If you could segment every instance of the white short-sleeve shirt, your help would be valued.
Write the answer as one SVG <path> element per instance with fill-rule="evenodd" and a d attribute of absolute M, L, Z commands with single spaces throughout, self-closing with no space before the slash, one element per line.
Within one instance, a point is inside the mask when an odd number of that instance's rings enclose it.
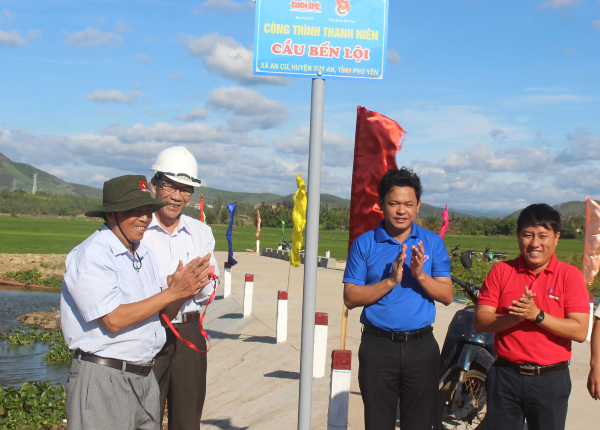
<path fill-rule="evenodd" d="M 204 223 L 185 215 L 181 215 L 177 226 L 171 235 L 159 223 L 157 216 L 153 213 L 153 218 L 141 241 L 153 253 L 156 258 L 159 270 L 159 275 L 163 283 L 163 288 L 167 287 L 166 279 L 176 271 L 180 260 L 185 264 L 197 257 L 203 257 L 211 253 L 210 263 L 215 267 L 214 274 L 220 276 L 218 265 L 214 255 L 215 240 L 211 228 Z M 206 302 L 216 286 L 216 282 L 212 281 L 195 297 L 185 302 L 180 311 L 181 313 L 199 311 Z"/>
<path fill-rule="evenodd" d="M 166 334 L 157 314 L 137 324 L 131 326 L 117 333 L 111 333 L 99 319 L 115 310 L 119 305 L 139 302 L 161 292 L 161 283 L 157 264 L 151 252 L 141 243 L 137 249 L 142 265 L 137 271 L 133 266 L 133 255 L 105 225 L 71 251 L 67 257 L 65 275 L 61 292 L 61 320 L 63 335 L 71 350 L 79 349 L 102 357 L 119 359 L 135 363 L 149 363 L 161 349 L 166 340 Z"/>

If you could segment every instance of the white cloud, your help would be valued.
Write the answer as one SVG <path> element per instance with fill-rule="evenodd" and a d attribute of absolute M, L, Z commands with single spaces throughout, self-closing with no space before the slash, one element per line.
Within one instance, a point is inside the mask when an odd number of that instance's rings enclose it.
<path fill-rule="evenodd" d="M 542 201 L 553 204 L 574 200 L 583 200 L 586 195 L 596 196 L 600 187 L 600 136 L 590 134 L 583 130 L 579 130 L 566 136 L 566 147 L 558 153 L 546 144 L 539 131 L 533 145 L 511 146 L 494 151 L 484 144 L 472 145 L 464 149 L 449 154 L 438 162 L 415 160 L 410 163 L 421 176 L 425 189 L 424 201 L 438 206 L 447 203 L 466 208 L 511 211 L 529 204 Z"/>
<path fill-rule="evenodd" d="M 587 133 L 585 129 L 578 129 L 575 133 L 567 135 L 568 146 L 559 153 L 556 158 L 557 163 L 577 166 L 595 160 L 600 160 L 600 136 Z"/>
<path fill-rule="evenodd" d="M 98 30 L 94 28 L 89 27 L 84 30 L 73 33 L 70 33 L 64 30 L 62 32 L 66 37 L 65 44 L 72 47 L 93 47 L 97 48 L 104 45 L 106 46 L 117 47 L 123 42 L 122 36 L 112 33 Z"/>
<path fill-rule="evenodd" d="M 568 47 L 564 47 L 563 50 L 564 53 L 568 56 L 573 56 L 575 55 L 575 51 L 572 49 Z"/>
<path fill-rule="evenodd" d="M 16 161 L 26 162 L 68 178 L 73 182 L 99 185 L 108 178 L 128 173 L 150 174 L 149 167 L 160 150 L 176 144 L 184 144 L 196 157 L 200 165 L 200 177 L 207 186 L 223 189 L 286 194 L 294 191 L 295 185 L 294 179 L 298 172 L 305 172 L 309 133 L 308 127 L 300 127 L 287 136 L 276 139 L 274 147 L 262 146 L 258 148 L 239 145 L 245 136 L 227 129 L 193 124 L 178 126 L 157 122 L 153 126 L 136 125 L 129 128 L 116 123 L 98 134 L 66 135 L 42 135 L 17 129 L 7 130 L 0 129 L 0 145 L 7 156 Z M 458 207 L 478 209 L 511 211 L 535 202 L 559 203 L 572 200 L 582 200 L 586 194 L 596 196 L 600 187 L 600 163 L 581 165 L 572 160 L 572 165 L 555 160 L 539 146 L 510 147 L 495 151 L 481 145 L 456 152 L 438 162 L 416 160 L 409 163 L 420 175 L 425 189 L 424 202 L 438 206 L 448 203 Z M 322 191 L 348 197 L 352 162 L 352 139 L 325 129 L 322 180 Z M 583 158 L 600 147 L 600 136 L 586 134 L 583 130 L 579 130 L 566 139 L 573 151 L 583 151 L 578 157 Z"/>
<path fill-rule="evenodd" d="M 596 29 L 600 30 L 600 20 L 594 20 L 593 22 L 592 20 L 592 24 Z"/>
<path fill-rule="evenodd" d="M 200 124 L 191 124 L 179 126 L 158 122 L 151 126 L 139 124 L 129 127 L 124 127 L 118 124 L 108 127 L 103 130 L 104 136 L 114 136 L 121 142 L 128 144 L 138 144 L 146 142 L 154 142 L 161 143 L 165 142 L 176 143 L 196 143 L 217 142 L 225 144 L 236 144 L 253 147 L 260 146 L 264 146 L 264 142 L 254 139 L 250 139 L 237 133 L 230 131 L 223 127 L 213 127 Z"/>
<path fill-rule="evenodd" d="M 539 5 L 539 9 L 545 9 L 550 8 L 557 9 L 571 7 L 575 7 L 584 3 L 580 0 L 549 0 Z"/>
<path fill-rule="evenodd" d="M 104 182 L 108 180 L 109 178 L 101 174 L 96 174 L 91 178 L 91 182 Z"/>
<path fill-rule="evenodd" d="M 435 105 L 408 109 L 387 115 L 391 118 L 401 118 L 400 124 L 407 132 L 407 137 L 412 145 L 427 144 L 458 144 L 462 145 L 488 141 L 490 131 L 494 129 L 501 129 L 507 136 L 507 141 L 521 140 L 531 136 L 522 125 L 516 125 L 508 122 L 503 118 L 489 114 L 486 110 L 478 106 L 462 105 L 443 106 Z"/>
<path fill-rule="evenodd" d="M 123 93 L 117 90 L 103 90 L 99 89 L 90 94 L 88 94 L 84 97 L 89 101 L 105 103 L 106 102 L 111 102 L 123 104 L 133 105 L 137 99 L 147 97 L 146 95 L 139 92 L 133 92 Z"/>
<path fill-rule="evenodd" d="M 144 54 L 135 54 L 133 57 L 133 59 L 139 62 L 145 63 L 149 61 L 150 61 L 150 57 L 148 55 Z"/>
<path fill-rule="evenodd" d="M 7 22 L 10 27 L 12 25 L 12 21 L 15 15 L 5 8 L 1 12 L 3 16 L 4 14 L 4 18 L 3 19 L 0 15 L 0 22 Z"/>
<path fill-rule="evenodd" d="M 206 0 L 202 5 L 205 10 L 222 10 L 229 14 L 232 14 L 246 10 L 250 10 L 254 8 L 254 3 L 251 1 L 238 2 L 231 0 Z"/>
<path fill-rule="evenodd" d="M 185 115 L 176 115 L 172 117 L 172 121 L 173 120 L 184 122 L 194 122 L 206 118 L 208 114 L 204 109 L 198 107 L 198 108 L 193 109 Z"/>
<path fill-rule="evenodd" d="M 557 169 L 554 163 L 554 156 L 544 152 L 541 148 L 533 146 L 511 146 L 507 148 L 496 151 L 492 151 L 483 144 L 473 145 L 464 150 L 448 155 L 437 164 L 447 172 L 468 170 L 482 172 L 504 173 L 521 172 L 527 174 L 552 171 Z"/>
<path fill-rule="evenodd" d="M 206 185 L 218 185 L 221 189 L 255 191 L 259 189 L 286 194 L 293 191 L 295 184 L 294 178 L 300 168 L 298 163 L 273 156 L 263 142 L 221 127 L 211 127 L 198 124 L 190 124 L 179 126 L 158 122 L 150 126 L 138 124 L 128 127 L 115 123 L 98 134 L 58 135 L 33 133 L 19 129 L 4 130 L 0 127 L 0 145 L 5 155 L 13 160 L 43 167 L 45 171 L 59 169 L 68 175 L 70 181 L 78 183 L 101 183 L 103 179 L 129 173 L 151 174 L 149 169 L 160 151 L 172 145 L 184 145 L 195 155 L 200 167 L 200 176 Z M 289 179 L 289 188 L 282 191 L 281 178 Z"/>
<path fill-rule="evenodd" d="M 185 77 L 185 73 L 180 71 L 172 73 L 168 77 L 167 75 L 167 79 L 177 80 L 181 79 Z"/>
<path fill-rule="evenodd" d="M 537 95 L 530 90 L 531 94 L 528 94 L 508 97 L 501 102 L 510 107 L 517 107 L 521 108 L 525 105 L 540 105 L 547 106 L 551 104 L 560 104 L 587 103 L 595 100 L 594 98 L 586 95 L 570 94 L 565 92 L 561 93 L 557 92 L 553 94 L 552 91 L 548 91 L 544 92 L 540 91 Z"/>
<path fill-rule="evenodd" d="M 25 37 L 21 37 L 21 36 L 18 30 L 6 31 L 0 30 L 0 45 L 3 45 L 11 47 L 18 47 L 26 44 L 40 37 L 41 35 L 41 31 L 36 29 L 29 31 Z"/>
<path fill-rule="evenodd" d="M 66 177 L 67 175 L 64 171 L 57 169 L 53 169 L 48 172 L 49 173 L 52 175 L 60 177 Z"/>
<path fill-rule="evenodd" d="M 354 142 L 353 140 L 338 133 L 324 130 L 323 135 L 323 164 L 332 167 L 351 167 L 353 158 L 354 148 Z M 306 126 L 301 126 L 293 131 L 291 135 L 274 139 L 274 147 L 280 153 L 295 156 L 299 160 L 306 159 L 309 149 L 310 128 Z"/>
<path fill-rule="evenodd" d="M 401 59 L 399 55 L 395 49 L 388 49 L 387 54 L 387 61 L 390 63 L 394 63 L 399 64 L 401 63 Z"/>
<path fill-rule="evenodd" d="M 122 22 L 116 22 L 115 25 L 115 31 L 125 34 L 126 33 L 131 33 L 134 31 L 124 23 Z"/>
<path fill-rule="evenodd" d="M 187 46 L 190 54 L 197 57 L 203 57 L 205 67 L 212 73 L 217 73 L 242 84 L 250 86 L 259 84 L 276 85 L 287 85 L 290 78 L 263 76 L 256 76 L 252 74 L 253 52 L 246 48 L 231 37 L 225 37 L 215 33 L 197 37 L 181 34 L 178 37 L 178 41 Z"/>
<path fill-rule="evenodd" d="M 231 87 L 221 87 L 210 92 L 206 104 L 233 114 L 234 118 L 229 121 L 230 125 L 236 127 L 237 130 L 248 130 L 252 124 L 261 129 L 269 129 L 285 123 L 287 118 L 287 109 L 284 101 L 275 101 L 268 99 L 257 92 L 249 89 L 235 86 Z M 251 120 L 251 124 L 246 122 Z"/>
<path fill-rule="evenodd" d="M 523 89 L 525 90 L 523 91 L 530 92 L 567 92 L 568 90 L 567 88 L 561 87 L 528 87 Z"/>

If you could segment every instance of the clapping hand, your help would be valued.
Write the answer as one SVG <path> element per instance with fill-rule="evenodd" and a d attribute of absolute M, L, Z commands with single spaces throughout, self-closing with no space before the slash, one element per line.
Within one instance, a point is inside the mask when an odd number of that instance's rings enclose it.
<path fill-rule="evenodd" d="M 191 298 L 200 292 L 210 281 L 209 275 L 214 271 L 214 266 L 210 266 L 210 260 L 211 254 L 208 254 L 204 257 L 198 257 L 193 260 L 184 266 L 181 260 L 177 269 L 170 279 L 169 289 L 172 293 L 176 294 L 178 299 L 185 298 Z"/>
<path fill-rule="evenodd" d="M 540 311 L 535 303 L 534 299 L 536 296 L 526 285 L 525 292 L 518 301 L 513 300 L 513 305 L 508 307 L 509 311 L 509 314 L 514 315 L 527 320 L 531 321 L 535 321 Z"/>
<path fill-rule="evenodd" d="M 403 265 L 406 258 L 406 253 L 407 245 L 405 244 L 401 247 L 401 251 L 396 258 L 393 263 L 392 267 L 392 271 L 389 278 L 395 285 L 401 284 L 403 273 Z"/>
<path fill-rule="evenodd" d="M 424 247 L 422 241 L 418 241 L 418 247 L 413 244 L 411 248 L 412 254 L 410 266 L 412 275 L 414 279 L 418 280 L 423 273 L 423 266 L 425 259 L 425 254 Z"/>

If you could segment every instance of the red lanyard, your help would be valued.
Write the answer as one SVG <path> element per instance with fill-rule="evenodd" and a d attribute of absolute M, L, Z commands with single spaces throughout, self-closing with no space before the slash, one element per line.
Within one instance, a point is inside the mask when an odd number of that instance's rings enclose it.
<path fill-rule="evenodd" d="M 215 296 L 216 290 L 220 282 L 219 278 L 213 273 L 208 276 L 211 280 L 215 281 L 215 287 L 212 292 L 207 303 L 206 303 L 204 311 L 201 316 L 199 322 L 199 329 L 201 333 L 205 339 L 208 346 L 207 351 L 202 351 L 197 348 L 193 343 L 182 338 L 178 331 L 176 330 L 166 314 L 162 313 L 161 316 L 176 337 L 183 342 L 189 347 L 201 353 L 206 353 L 211 349 L 210 339 L 203 327 L 203 323 L 208 306 L 213 300 Z"/>

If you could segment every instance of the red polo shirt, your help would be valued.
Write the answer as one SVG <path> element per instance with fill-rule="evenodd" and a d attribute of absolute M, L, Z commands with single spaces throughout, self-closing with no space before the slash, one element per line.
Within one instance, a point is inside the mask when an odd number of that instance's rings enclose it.
<path fill-rule="evenodd" d="M 527 268 L 522 256 L 510 261 L 496 263 L 488 274 L 479 294 L 478 304 L 496 307 L 498 314 L 508 314 L 513 300 L 519 300 L 527 287 L 537 295 L 534 299 L 537 307 L 546 313 L 559 318 L 565 318 L 567 313 L 590 313 L 587 288 L 581 271 L 573 266 L 558 260 L 553 255 L 547 267 L 536 276 Z M 557 336 L 540 327 L 535 323 L 526 320 L 501 332 L 495 333 L 494 350 L 498 356 L 513 362 L 549 365 L 571 359 L 571 340 Z"/>

